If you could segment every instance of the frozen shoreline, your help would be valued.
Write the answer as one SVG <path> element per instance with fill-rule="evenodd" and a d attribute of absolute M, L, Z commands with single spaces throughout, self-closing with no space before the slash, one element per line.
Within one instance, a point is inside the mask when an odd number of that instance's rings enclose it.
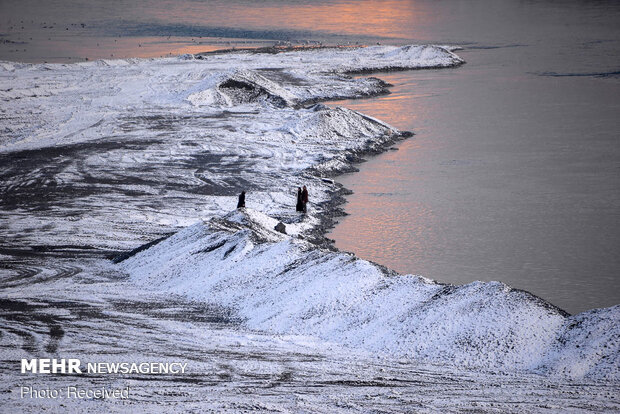
<path fill-rule="evenodd" d="M 324 249 L 297 236 L 293 224 L 293 236 L 283 235 L 273 230 L 277 220 L 256 211 L 247 209 L 196 224 L 145 250 L 122 260 L 120 266 L 137 284 L 207 303 L 215 303 L 235 310 L 248 327 L 275 334 L 307 335 L 380 355 L 409 359 L 427 363 L 444 364 L 492 371 L 529 372 L 575 379 L 618 381 L 617 322 L 620 306 L 589 311 L 572 316 L 528 292 L 511 288 L 500 282 L 475 282 L 461 286 L 443 284 L 417 276 L 401 275 L 348 253 Z"/>
<path fill-rule="evenodd" d="M 38 216 L 34 225 L 31 212 L 14 213 L 25 205 L 16 195 L 5 234 L 26 228 L 39 230 L 12 240 L 19 246 L 59 246 L 69 237 L 76 239 L 76 245 L 115 251 L 130 249 L 173 230 L 183 229 L 169 238 L 121 262 L 120 266 L 137 282 L 200 300 L 237 308 L 252 327 L 278 334 L 308 334 L 362 349 L 433 362 L 492 369 L 527 370 L 579 378 L 618 380 L 618 306 L 567 317 L 563 312 L 532 295 L 495 283 L 477 283 L 456 287 L 396 274 L 354 256 L 325 249 L 324 230 L 341 199 L 342 188 L 321 178 L 349 170 L 364 154 L 383 149 L 404 136 L 388 124 L 342 108 L 331 109 L 321 105 L 303 107 L 310 102 L 346 97 L 360 97 L 384 92 L 387 85 L 374 78 L 352 80 L 341 73 L 403 68 L 452 67 L 463 62 L 444 48 L 407 46 L 401 48 L 379 47 L 341 51 L 323 50 L 267 55 L 213 55 L 213 61 L 196 60 L 191 56 L 172 59 L 92 62 L 72 65 L 24 65 L 2 62 L 2 108 L 14 110 L 21 125 L 12 121 L 1 125 L 7 132 L 0 153 L 14 162 L 44 148 L 55 148 L 62 162 L 94 145 L 106 145 L 108 136 L 119 142 L 104 152 L 86 153 L 77 165 L 62 165 L 43 186 L 57 188 L 67 184 L 84 189 L 85 177 L 110 193 L 85 192 L 61 207 L 57 216 Z M 287 211 L 294 203 L 288 188 L 310 183 L 315 211 L 304 220 Z M 233 210 L 237 190 L 249 187 L 252 202 L 261 206 L 261 212 L 235 213 L 222 217 L 221 212 Z M 147 201 L 160 199 L 162 190 L 156 183 L 174 177 L 172 189 L 162 188 L 173 195 L 162 208 Z M 234 259 L 252 262 L 245 275 L 261 268 L 263 280 L 235 278 L 241 267 Z M 103 210 L 76 220 L 66 212 L 86 205 Z M 271 230 L 274 219 L 284 221 L 295 238 L 283 238 Z M 9 182 L 2 194 L 13 196 L 23 176 Z M 208 211 L 194 208 L 196 187 Z M 289 310 L 286 305 L 300 303 L 305 297 L 314 299 L 303 306 Z M 72 101 L 86 95 L 88 111 Z M 283 274 L 287 278 L 284 291 L 274 290 Z M 145 153 L 140 145 L 150 139 L 157 143 Z M 132 171 L 132 181 L 117 173 L 124 168 Z M 215 221 L 185 227 L 205 216 Z M 135 152 L 123 146 L 131 138 L 137 143 Z M 110 92 L 102 93 L 101 78 L 107 81 Z M 307 292 L 295 290 L 306 283 L 314 287 Z M 303 262 L 315 263 L 308 269 L 296 271 Z M 191 164 L 185 155 L 199 148 Z M 42 78 L 50 80 L 42 91 L 38 86 Z M 130 202 L 130 214 L 117 215 Z M 143 205 L 131 205 L 133 199 L 147 200 Z M 170 168 L 159 178 L 156 168 Z M 185 193 L 177 190 L 182 184 L 190 188 Z M 276 303 L 286 296 L 283 309 Z M 169 140 L 183 137 L 183 144 Z M 4 87 L 17 79 L 16 87 Z M 115 194 L 120 185 L 126 193 Z M 25 128 L 34 121 L 35 129 Z"/>

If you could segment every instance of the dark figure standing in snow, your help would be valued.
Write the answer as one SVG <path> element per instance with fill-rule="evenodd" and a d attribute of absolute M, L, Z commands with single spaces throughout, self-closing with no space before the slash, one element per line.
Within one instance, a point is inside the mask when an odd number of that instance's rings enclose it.
<path fill-rule="evenodd" d="M 242 191 L 240 195 L 239 196 L 238 205 L 237 203 L 237 208 L 244 208 L 245 206 L 245 191 Z"/>
<path fill-rule="evenodd" d="M 304 209 L 304 205 L 302 199 L 302 190 L 299 186 L 298 188 L 297 196 L 296 211 L 298 212 L 302 212 Z"/>
<path fill-rule="evenodd" d="M 303 210 L 304 213 L 307 213 L 307 205 L 309 197 L 308 196 L 308 191 L 306 187 L 307 186 L 303 186 L 302 196 Z"/>

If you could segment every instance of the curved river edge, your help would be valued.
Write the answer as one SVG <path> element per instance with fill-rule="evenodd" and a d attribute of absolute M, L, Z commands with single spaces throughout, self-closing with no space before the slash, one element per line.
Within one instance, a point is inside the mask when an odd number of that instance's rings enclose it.
<path fill-rule="evenodd" d="M 620 351 L 618 319 L 620 306 L 589 311 L 573 316 L 527 291 L 512 288 L 500 282 L 475 282 L 461 286 L 440 283 L 422 277 L 401 275 L 379 264 L 360 259 L 349 253 L 340 252 L 325 235 L 336 218 L 345 214 L 342 208 L 349 190 L 329 179 L 346 172 L 356 171 L 355 164 L 363 161 L 365 156 L 380 154 L 397 142 L 414 134 L 397 130 L 392 133 L 377 140 L 369 140 L 360 147 L 339 152 L 336 166 L 331 159 L 303 170 L 299 176 L 309 181 L 321 181 L 329 186 L 328 199 L 317 203 L 316 222 L 305 228 L 293 217 L 275 214 L 271 217 L 253 209 L 241 209 L 190 227 L 170 237 L 137 249 L 116 260 L 134 281 L 173 293 L 234 308 L 249 327 L 272 333 L 308 335 L 377 353 L 429 362 L 495 370 L 521 371 L 598 380 L 618 380 Z M 280 235 L 273 227 L 281 220 L 292 235 Z M 356 97 L 373 96 L 387 91 L 381 90 Z M 381 122 L 357 113 L 370 123 Z M 371 69 L 346 73 L 372 73 Z M 380 70 L 408 70 L 388 67 Z"/>
<path fill-rule="evenodd" d="M 536 296 L 496 282 L 452 286 L 409 275 L 404 276 L 331 247 L 323 233 L 340 209 L 344 189 L 325 177 L 351 170 L 364 154 L 386 149 L 404 134 L 376 119 L 346 109 L 306 104 L 345 97 L 362 97 L 385 92 L 386 84 L 375 78 L 352 79 L 341 74 L 377 70 L 451 67 L 464 62 L 442 46 L 380 47 L 294 52 L 270 55 L 211 55 L 207 62 L 188 55 L 176 59 L 101 61 L 70 65 L 24 65 L 0 61 L 3 105 L 9 105 L 16 121 L 4 122 L 5 134 L 0 152 L 16 170 L 3 175 L 3 201 L 31 207 L 30 211 L 11 210 L 10 225 L 1 228 L 8 241 L 26 245 L 61 246 L 70 237 L 76 245 L 117 251 L 144 245 L 117 259 L 116 269 L 124 270 L 136 284 L 236 310 L 248 327 L 274 334 L 308 335 L 370 352 L 420 361 L 504 371 L 525 371 L 579 378 L 618 380 L 619 362 L 618 306 L 570 316 Z M 19 163 L 45 151 L 52 146 L 60 162 L 41 183 L 28 165 Z M 308 183 L 315 204 L 307 217 L 288 212 L 295 199 L 289 188 Z M 32 209 L 32 199 L 19 197 L 24 182 L 26 190 L 44 185 L 48 202 L 59 212 Z M 249 188 L 248 209 L 220 215 L 233 209 L 240 189 Z M 278 221 L 286 222 L 287 236 L 272 230 Z M 194 209 L 195 201 L 203 202 L 206 211 Z M 160 237 L 172 229 L 181 229 L 165 239 Z M 29 232 L 14 231 L 29 224 Z M 97 208 L 84 209 L 85 200 Z"/>

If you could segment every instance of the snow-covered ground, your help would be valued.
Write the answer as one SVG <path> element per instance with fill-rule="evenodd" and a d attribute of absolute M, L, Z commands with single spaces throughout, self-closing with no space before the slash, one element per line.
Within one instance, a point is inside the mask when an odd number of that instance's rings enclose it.
<path fill-rule="evenodd" d="M 380 354 L 421 361 L 496 370 L 524 370 L 565 376 L 578 379 L 589 378 L 617 380 L 620 366 L 617 325 L 620 306 L 586 312 L 570 317 L 557 308 L 526 292 L 513 289 L 499 282 L 476 282 L 458 287 L 441 284 L 419 277 L 397 275 L 350 254 L 318 249 L 309 242 L 273 231 L 276 221 L 256 211 L 239 211 L 222 218 L 192 226 L 122 262 L 122 268 L 137 282 L 200 301 L 215 303 L 235 309 L 249 327 L 272 333 L 307 335 Z"/>
<path fill-rule="evenodd" d="M 351 78 L 347 73 L 449 67 L 464 63 L 446 46 L 375 46 L 366 48 L 333 48 L 258 54 L 248 52 L 145 60 L 96 61 L 71 65 L 0 63 L 0 214 L 2 307 L 3 406 L 31 412 L 55 406 L 53 401 L 16 398 L 17 386 L 26 379 L 41 384 L 130 385 L 138 395 L 129 402 L 71 401 L 70 410 L 154 411 L 219 410 L 348 411 L 462 411 L 617 410 L 620 344 L 619 306 L 571 316 L 541 299 L 498 283 L 475 283 L 457 287 L 391 271 L 332 248 L 321 235 L 337 210 L 344 190 L 327 177 L 347 170 L 366 153 L 378 152 L 407 135 L 380 121 L 345 108 L 328 108 L 317 101 L 386 93 L 388 85 L 376 78 Z M 156 380 L 137 377 L 24 377 L 18 373 L 18 358 L 45 355 L 104 359 L 177 358 L 192 361 L 191 375 Z M 307 184 L 311 201 L 308 216 L 294 212 L 296 188 Z M 246 210 L 234 211 L 239 191 L 247 191 Z M 278 220 L 286 224 L 287 235 L 272 230 Z"/>

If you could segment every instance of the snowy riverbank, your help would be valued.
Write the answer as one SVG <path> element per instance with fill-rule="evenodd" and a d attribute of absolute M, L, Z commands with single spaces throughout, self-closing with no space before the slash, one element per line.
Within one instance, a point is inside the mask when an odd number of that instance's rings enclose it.
<path fill-rule="evenodd" d="M 99 61 L 69 65 L 0 63 L 0 97 L 2 104 L 0 155 L 0 235 L 7 243 L 2 252 L 7 264 L 2 274 L 7 295 L 28 305 L 10 305 L 25 312 L 42 292 L 68 302 L 56 285 L 70 280 L 72 300 L 92 270 L 114 277 L 100 288 L 90 284 L 96 298 L 113 292 L 125 298 L 126 282 L 152 292 L 230 310 L 245 328 L 271 335 L 300 335 L 355 350 L 415 362 L 499 372 L 526 372 L 567 379 L 619 381 L 620 331 L 618 306 L 571 316 L 531 294 L 497 283 L 475 283 L 456 287 L 409 275 L 401 275 L 334 249 L 321 237 L 332 215 L 336 213 L 343 189 L 327 177 L 350 169 L 365 154 L 382 150 L 407 135 L 376 119 L 345 108 L 329 108 L 316 101 L 386 93 L 388 85 L 376 78 L 353 79 L 346 73 L 385 70 L 454 67 L 464 62 L 447 48 L 432 46 L 321 49 L 270 54 L 235 53 L 148 60 Z M 312 204 L 306 217 L 294 212 L 296 187 L 307 184 Z M 233 211 L 239 191 L 247 190 L 247 210 Z M 14 330 L 7 330 L 8 343 L 17 344 L 22 339 Z M 287 236 L 272 230 L 278 220 L 286 223 Z M 129 278 L 117 286 L 117 274 Z"/>
<path fill-rule="evenodd" d="M 380 354 L 428 362 L 507 371 L 523 370 L 578 378 L 618 379 L 618 337 L 617 324 L 620 306 L 585 312 L 572 317 L 527 292 L 515 290 L 499 282 L 476 282 L 462 286 L 445 285 L 417 276 L 401 276 L 347 253 L 328 251 L 297 237 L 278 233 L 273 228 L 278 221 L 254 210 L 241 210 L 187 228 L 154 246 L 122 262 L 122 267 L 138 283 L 207 303 L 216 303 L 236 310 L 250 328 L 277 334 L 307 335 Z"/>

